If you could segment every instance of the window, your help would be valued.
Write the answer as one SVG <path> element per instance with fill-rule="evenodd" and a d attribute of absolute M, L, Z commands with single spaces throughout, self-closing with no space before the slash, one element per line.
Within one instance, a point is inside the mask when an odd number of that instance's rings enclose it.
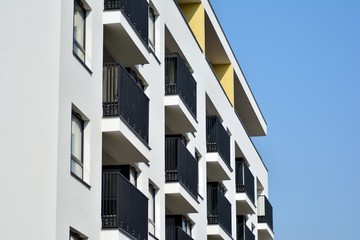
<path fill-rule="evenodd" d="M 182 219 L 182 227 L 183 231 L 187 233 L 190 237 L 191 235 L 192 223 L 186 218 L 184 216 Z"/>
<path fill-rule="evenodd" d="M 82 2 L 78 0 L 74 0 L 74 17 L 73 22 L 74 20 L 73 35 L 73 51 L 76 56 L 83 62 L 85 63 L 85 41 L 86 21 L 86 11 Z"/>
<path fill-rule="evenodd" d="M 155 24 L 156 16 L 154 11 L 153 8 L 150 7 L 149 10 L 149 42 L 150 46 L 152 49 L 153 51 L 155 48 Z"/>
<path fill-rule="evenodd" d="M 81 179 L 83 179 L 83 144 L 84 126 L 84 122 L 81 117 L 78 113 L 72 112 L 71 136 L 71 173 L 75 175 Z"/>
<path fill-rule="evenodd" d="M 130 183 L 134 185 L 136 188 L 137 184 L 137 173 L 136 169 L 135 169 L 132 167 L 130 167 L 129 172 L 129 179 Z"/>
<path fill-rule="evenodd" d="M 149 188 L 149 193 L 148 208 L 149 226 L 148 225 L 149 230 L 149 234 L 150 233 L 155 236 L 155 188 L 150 183 Z"/>
<path fill-rule="evenodd" d="M 72 228 L 70 228 L 69 240 L 83 240 L 88 239 L 87 237 L 79 232 Z"/>

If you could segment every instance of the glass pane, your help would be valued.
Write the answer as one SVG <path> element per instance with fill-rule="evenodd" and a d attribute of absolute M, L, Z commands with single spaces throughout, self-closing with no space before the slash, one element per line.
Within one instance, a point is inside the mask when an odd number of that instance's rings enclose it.
<path fill-rule="evenodd" d="M 152 46 L 153 45 L 154 47 L 155 41 L 155 16 L 150 10 L 149 15 L 149 40 Z"/>
<path fill-rule="evenodd" d="M 152 220 L 152 222 L 155 222 L 154 215 L 154 190 L 151 188 L 149 188 L 149 192 L 148 209 L 148 215 L 150 220 Z"/>
<path fill-rule="evenodd" d="M 71 154 L 77 158 L 78 160 L 82 162 L 82 150 L 83 142 L 82 144 L 83 138 L 82 140 L 83 128 L 83 123 L 80 119 L 73 115 L 72 116 L 72 124 L 71 143 Z"/>
<path fill-rule="evenodd" d="M 77 41 L 81 48 L 85 49 L 85 12 L 83 8 L 76 2 L 75 1 L 74 20 L 74 39 Z"/>
<path fill-rule="evenodd" d="M 78 46 L 74 41 L 74 47 L 73 45 L 74 53 L 83 61 L 85 61 L 85 54 Z"/>
<path fill-rule="evenodd" d="M 83 174 L 83 169 L 81 165 L 76 162 L 76 161 L 72 159 L 71 162 L 71 172 L 78 176 L 80 178 L 82 178 Z"/>

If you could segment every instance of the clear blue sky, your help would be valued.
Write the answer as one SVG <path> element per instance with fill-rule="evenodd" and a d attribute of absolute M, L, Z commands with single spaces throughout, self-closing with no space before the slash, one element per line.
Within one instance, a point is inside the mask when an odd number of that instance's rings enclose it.
<path fill-rule="evenodd" d="M 274 228 L 276 240 L 359 240 L 360 212 L 360 0 L 303 0 L 299 1 L 281 0 L 210 0 L 268 123 L 268 136 L 254 139 L 257 146 L 269 170 L 269 182 L 270 200 L 274 209 Z"/>

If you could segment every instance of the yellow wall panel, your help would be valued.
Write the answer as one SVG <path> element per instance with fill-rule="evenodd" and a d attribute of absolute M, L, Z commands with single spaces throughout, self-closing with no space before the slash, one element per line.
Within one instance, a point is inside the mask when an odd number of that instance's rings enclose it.
<path fill-rule="evenodd" d="M 204 6 L 200 3 L 193 3 L 191 4 L 184 4 L 180 5 L 181 10 L 187 21 L 201 48 L 204 53 L 205 51 L 205 11 Z"/>
<path fill-rule="evenodd" d="M 234 105 L 234 70 L 232 65 L 230 64 L 216 64 L 218 65 L 213 65 L 213 68 L 225 92 L 233 107 Z"/>

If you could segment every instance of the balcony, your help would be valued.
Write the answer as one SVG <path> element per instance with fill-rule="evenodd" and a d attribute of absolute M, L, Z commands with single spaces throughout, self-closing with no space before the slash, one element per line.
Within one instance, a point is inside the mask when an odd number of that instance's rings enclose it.
<path fill-rule="evenodd" d="M 273 213 L 272 206 L 266 196 L 262 195 L 258 197 L 258 224 L 259 240 L 272 240 L 274 239 L 273 226 Z"/>
<path fill-rule="evenodd" d="M 206 158 L 207 162 L 207 175 L 209 181 L 219 182 L 225 180 L 230 180 L 230 175 L 232 170 L 230 166 L 230 138 L 227 132 L 222 125 L 218 117 L 216 116 L 206 116 L 206 130 L 207 152 Z"/>
<path fill-rule="evenodd" d="M 117 61 L 129 63 L 127 65 L 142 64 L 148 63 L 147 55 L 149 55 L 148 46 L 148 36 L 149 32 L 148 27 L 148 20 L 149 8 L 147 0 L 104 0 L 104 13 L 103 17 L 104 27 L 104 46 L 110 51 Z"/>
<path fill-rule="evenodd" d="M 166 240 L 193 240 L 182 228 L 175 226 L 170 226 L 166 227 Z"/>
<path fill-rule="evenodd" d="M 129 74 L 120 64 L 104 64 L 103 81 L 103 145 L 104 151 L 114 159 L 121 161 L 120 164 L 126 164 L 134 162 L 148 162 L 149 156 L 148 138 L 149 118 L 149 99 L 145 94 L 134 77 Z"/>
<path fill-rule="evenodd" d="M 223 231 L 229 236 L 231 236 L 231 205 L 230 203 L 222 192 L 218 187 L 208 186 L 207 193 L 207 213 L 208 225 L 216 225 L 220 226 Z M 222 235 L 220 229 L 212 228 L 208 227 L 208 235 Z"/>
<path fill-rule="evenodd" d="M 167 137 L 165 140 L 165 174 L 166 186 L 165 184 L 166 201 L 167 207 L 172 213 L 181 214 L 193 212 L 197 212 L 197 208 L 198 204 L 197 200 L 198 190 L 197 192 L 198 184 L 198 162 L 191 154 L 186 147 L 178 137 Z"/>
<path fill-rule="evenodd" d="M 118 172 L 104 172 L 102 176 L 102 205 L 101 209 L 102 227 L 104 229 L 118 229 L 135 239 L 142 240 L 146 240 L 148 237 L 148 199 L 124 177 Z"/>
<path fill-rule="evenodd" d="M 248 228 L 246 224 L 237 224 L 237 240 L 255 240 L 255 236 L 249 228 Z"/>
<path fill-rule="evenodd" d="M 165 96 L 165 111 L 168 127 L 174 132 L 180 133 L 191 132 L 195 132 L 197 108 L 197 84 L 191 73 L 179 54 L 176 53 L 172 54 L 168 54 L 165 59 Z"/>
<path fill-rule="evenodd" d="M 256 209 L 255 208 L 255 190 L 254 177 L 245 162 L 243 158 L 237 158 L 235 162 L 236 176 L 236 197 L 237 215 L 254 214 Z"/>

